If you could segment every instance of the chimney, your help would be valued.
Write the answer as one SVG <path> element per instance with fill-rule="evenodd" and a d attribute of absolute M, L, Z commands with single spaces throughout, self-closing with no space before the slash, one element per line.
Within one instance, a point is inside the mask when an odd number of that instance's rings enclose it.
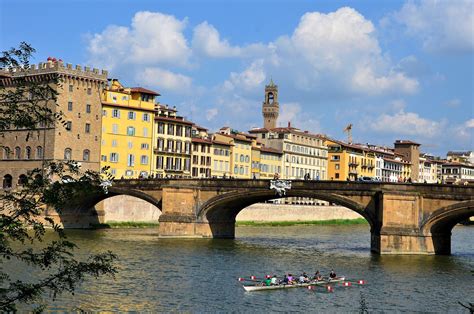
<path fill-rule="evenodd" d="M 292 127 L 291 126 L 291 122 L 289 120 L 288 122 L 288 128 Z"/>

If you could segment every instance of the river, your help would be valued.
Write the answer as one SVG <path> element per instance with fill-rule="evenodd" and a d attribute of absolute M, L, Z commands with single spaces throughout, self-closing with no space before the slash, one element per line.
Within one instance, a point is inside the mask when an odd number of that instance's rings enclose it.
<path fill-rule="evenodd" d="M 237 227 L 236 240 L 204 239 L 158 239 L 156 229 L 112 229 L 91 231 L 81 230 L 68 230 L 68 236 L 85 252 L 97 252 L 110 249 L 118 255 L 119 272 L 115 279 L 103 278 L 97 281 L 89 280 L 79 288 L 74 296 L 65 294 L 49 304 L 48 310 L 70 311 L 75 308 L 96 311 L 222 312 L 262 312 L 266 311 L 329 312 L 359 312 L 361 308 L 372 312 L 390 311 L 451 312 L 464 312 L 458 301 L 474 303 L 474 227 L 456 226 L 453 230 L 453 256 L 379 256 L 370 253 L 370 234 L 368 225 L 341 226 L 244 227 Z M 338 274 L 367 281 L 366 285 L 346 288 L 336 285 L 333 293 L 325 293 L 322 287 L 313 292 L 304 288 L 246 293 L 238 282 L 237 277 L 256 275 L 313 272 L 318 269 L 326 273 L 333 267 Z"/>

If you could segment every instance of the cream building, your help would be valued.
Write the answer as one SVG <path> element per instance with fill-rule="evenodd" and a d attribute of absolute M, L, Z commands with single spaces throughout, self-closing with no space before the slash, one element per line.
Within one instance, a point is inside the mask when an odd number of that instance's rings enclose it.
<path fill-rule="evenodd" d="M 211 138 L 212 147 L 211 145 L 211 161 L 212 165 L 211 174 L 212 177 L 221 178 L 229 178 L 231 175 L 231 156 L 233 144 L 231 139 L 226 137 L 216 137 L 214 134 Z"/>
<path fill-rule="evenodd" d="M 153 134 L 154 154 L 155 163 L 153 169 L 154 176 L 159 178 L 168 177 L 191 177 L 191 159 L 192 129 L 193 123 L 184 119 L 183 117 L 177 115 L 177 108 L 170 108 L 166 105 L 157 104 L 154 120 L 155 126 Z"/>
<path fill-rule="evenodd" d="M 252 174 L 251 170 L 252 164 L 251 160 L 252 152 L 252 141 L 256 140 L 253 136 L 240 133 L 233 133 L 230 128 L 224 127 L 219 130 L 219 132 L 213 135 L 213 140 L 217 141 L 231 144 L 230 175 L 235 178 L 252 178 Z"/>
<path fill-rule="evenodd" d="M 192 130 L 192 163 L 191 176 L 194 178 L 211 178 L 212 154 L 211 150 L 212 146 L 212 141 L 209 137 L 206 129 L 197 125 L 193 125 Z"/>

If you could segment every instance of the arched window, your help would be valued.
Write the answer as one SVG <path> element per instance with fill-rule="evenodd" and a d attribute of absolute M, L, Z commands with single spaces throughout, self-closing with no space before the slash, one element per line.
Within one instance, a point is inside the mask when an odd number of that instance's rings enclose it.
<path fill-rule="evenodd" d="M 39 145 L 36 149 L 36 159 L 42 159 L 43 157 L 43 148 L 40 146 Z"/>
<path fill-rule="evenodd" d="M 72 150 L 70 148 L 66 148 L 64 152 L 64 159 L 67 160 L 71 160 L 72 156 Z"/>
<path fill-rule="evenodd" d="M 268 102 L 269 104 L 273 104 L 274 100 L 274 94 L 271 92 L 269 92 L 268 95 Z"/>
<path fill-rule="evenodd" d="M 83 151 L 83 161 L 89 161 L 90 157 L 90 151 L 87 149 Z"/>
<path fill-rule="evenodd" d="M 4 147 L 3 150 L 3 159 L 5 160 L 10 159 L 10 148 L 8 147 Z"/>
<path fill-rule="evenodd" d="M 10 188 L 12 187 L 12 183 L 13 179 L 11 175 L 10 174 L 6 174 L 3 178 L 3 183 L 2 185 L 4 189 L 6 188 Z"/>
<path fill-rule="evenodd" d="M 31 147 L 27 146 L 25 150 L 25 159 L 31 159 Z"/>
<path fill-rule="evenodd" d="M 18 185 L 23 185 L 27 183 L 28 181 L 27 176 L 25 174 L 21 174 L 23 175 L 20 175 L 18 181 Z"/>
<path fill-rule="evenodd" d="M 15 159 L 21 159 L 21 151 L 20 147 L 15 147 Z"/>

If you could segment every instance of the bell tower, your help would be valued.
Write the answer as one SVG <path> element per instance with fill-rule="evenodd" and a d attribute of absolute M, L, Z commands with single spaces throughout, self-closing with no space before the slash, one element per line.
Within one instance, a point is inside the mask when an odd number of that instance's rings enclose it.
<path fill-rule="evenodd" d="M 278 90 L 278 86 L 274 84 L 273 80 L 271 78 L 269 85 L 265 85 L 265 101 L 263 102 L 262 111 L 264 122 L 264 129 L 271 129 L 276 128 L 278 116 L 279 116 Z"/>

